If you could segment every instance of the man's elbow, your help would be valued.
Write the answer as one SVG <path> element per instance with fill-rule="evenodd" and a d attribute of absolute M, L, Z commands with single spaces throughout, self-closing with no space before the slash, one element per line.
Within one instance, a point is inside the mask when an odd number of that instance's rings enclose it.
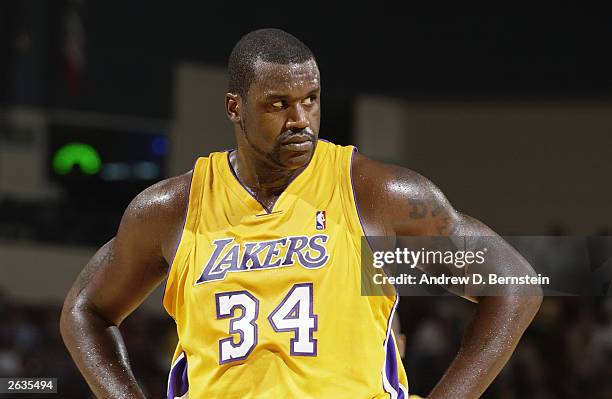
<path fill-rule="evenodd" d="M 87 321 L 89 312 L 86 299 L 81 295 L 76 295 L 69 293 L 64 302 L 60 316 L 60 332 L 65 345 L 69 348 L 79 332 L 83 329 L 85 321 Z"/>
<path fill-rule="evenodd" d="M 510 278 L 511 283 L 501 287 L 505 290 L 504 295 L 514 298 L 519 311 L 524 314 L 533 317 L 538 312 L 543 300 L 543 290 L 539 276 L 528 262 L 524 261 L 521 265 L 512 269 L 511 274 L 518 278 L 518 283 Z"/>
<path fill-rule="evenodd" d="M 527 284 L 519 286 L 519 294 L 522 299 L 523 297 L 523 302 L 525 310 L 533 313 L 534 315 L 538 312 L 543 300 L 543 290 L 542 286 L 539 282 L 538 275 L 533 268 L 529 265 L 529 269 L 526 274 L 526 281 L 534 283 L 532 284 Z"/>
<path fill-rule="evenodd" d="M 77 318 L 76 313 L 79 311 L 77 307 L 73 297 L 69 296 L 65 300 L 62 309 L 60 317 L 60 332 L 63 340 L 66 346 L 68 346 L 71 340 L 72 334 L 75 330 L 76 326 L 75 322 Z"/>
<path fill-rule="evenodd" d="M 488 303 L 494 303 L 498 311 L 513 317 L 521 325 L 525 328 L 529 325 L 539 310 L 543 300 L 543 290 L 537 278 L 537 274 L 530 268 L 529 270 L 515 271 L 512 275 L 507 274 L 503 277 L 504 284 L 499 283 L 493 286 L 488 287 L 488 295 L 494 297 L 484 296 L 479 297 L 479 304 L 485 298 L 491 298 Z"/>
<path fill-rule="evenodd" d="M 535 286 L 531 289 L 521 297 L 522 299 L 522 305 L 525 312 L 531 313 L 535 316 L 539 310 L 543 300 L 543 294 L 541 286 Z"/>
<path fill-rule="evenodd" d="M 511 287 L 506 294 L 508 297 L 508 310 L 513 313 L 520 315 L 520 319 L 525 321 L 526 325 L 530 324 L 533 319 L 539 310 L 543 300 L 543 290 L 540 284 L 528 284 Z"/>

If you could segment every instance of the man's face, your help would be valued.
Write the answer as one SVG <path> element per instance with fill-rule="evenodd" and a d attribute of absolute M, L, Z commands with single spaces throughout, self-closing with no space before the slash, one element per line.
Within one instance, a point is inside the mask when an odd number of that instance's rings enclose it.
<path fill-rule="evenodd" d="M 260 61 L 255 62 L 255 78 L 248 91 L 246 101 L 242 101 L 241 126 L 248 143 L 254 150 L 276 166 L 285 169 L 296 169 L 307 164 L 313 156 L 320 125 L 320 83 L 318 67 L 314 59 L 302 63 L 284 65 Z"/>

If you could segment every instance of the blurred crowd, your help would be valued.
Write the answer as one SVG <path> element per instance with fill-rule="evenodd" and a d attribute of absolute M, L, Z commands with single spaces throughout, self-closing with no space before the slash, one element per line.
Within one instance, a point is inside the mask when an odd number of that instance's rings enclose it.
<path fill-rule="evenodd" d="M 534 399 L 575 398 L 608 399 L 612 397 L 612 297 L 546 297 L 536 318 L 523 337 L 510 361 L 485 394 L 484 398 L 507 399 Z M 471 316 L 474 306 L 466 301 L 455 297 L 404 298 L 401 301 L 400 313 L 403 330 L 407 337 L 407 349 L 404 361 L 407 370 L 411 392 L 424 395 L 430 391 L 452 360 L 460 344 L 462 332 Z"/>
<path fill-rule="evenodd" d="M 53 397 L 72 399 L 94 398 L 70 357 L 62 342 L 59 329 L 60 306 L 31 306 L 12 304 L 5 298 L 0 298 L 0 317 L 3 321 L 0 325 L 0 377 L 52 377 L 58 379 L 58 395 Z M 174 323 L 171 318 L 157 315 L 150 315 L 138 310 L 125 321 L 120 328 L 128 349 L 131 363 L 136 376 L 149 399 L 165 398 L 167 375 L 176 340 Z M 28 394 L 20 394 L 19 398 L 26 399 Z M 40 398 L 41 394 L 33 394 L 32 398 Z"/>

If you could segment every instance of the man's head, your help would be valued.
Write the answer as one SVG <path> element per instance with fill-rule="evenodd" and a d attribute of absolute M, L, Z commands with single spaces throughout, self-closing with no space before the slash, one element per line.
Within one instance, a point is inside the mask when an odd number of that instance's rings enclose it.
<path fill-rule="evenodd" d="M 320 80 L 318 66 L 310 49 L 295 37 L 279 29 L 261 29 L 249 33 L 241 38 L 233 49 L 229 59 L 229 88 L 225 100 L 226 111 L 230 120 L 234 123 L 239 148 L 271 166 L 284 169 L 296 169 L 307 164 L 313 155 L 320 124 Z"/>

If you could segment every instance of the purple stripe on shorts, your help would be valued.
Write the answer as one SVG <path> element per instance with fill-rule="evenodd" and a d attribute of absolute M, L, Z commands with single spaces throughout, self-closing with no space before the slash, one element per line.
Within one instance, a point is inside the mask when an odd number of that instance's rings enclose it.
<path fill-rule="evenodd" d="M 394 338 L 390 333 L 388 341 L 386 357 L 386 367 L 385 367 L 387 379 L 392 387 L 396 390 L 398 394 L 397 399 L 405 399 L 404 393 L 400 387 L 398 376 L 398 371 L 396 353 Z"/>
<path fill-rule="evenodd" d="M 187 393 L 189 387 L 187 369 L 187 357 L 183 354 L 181 359 L 176 362 L 171 371 L 168 383 L 168 388 L 167 395 L 168 399 L 173 399 L 177 397 L 181 397 Z"/>

